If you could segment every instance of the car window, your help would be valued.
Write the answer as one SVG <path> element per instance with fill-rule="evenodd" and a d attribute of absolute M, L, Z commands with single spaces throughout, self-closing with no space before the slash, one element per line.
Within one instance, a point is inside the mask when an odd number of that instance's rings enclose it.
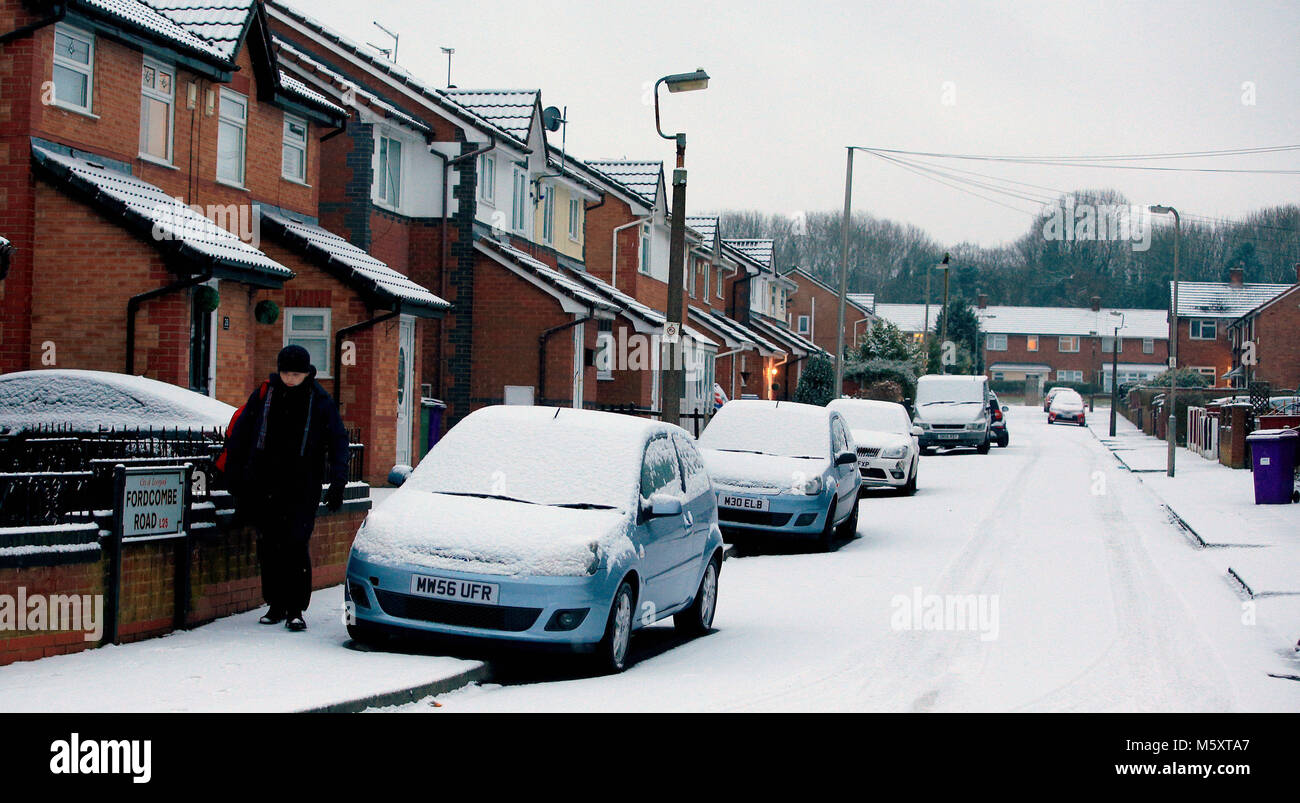
<path fill-rule="evenodd" d="M 641 471 L 641 497 L 648 498 L 657 493 L 680 495 L 683 488 L 677 452 L 666 434 L 653 438 L 647 445 Z"/>
<path fill-rule="evenodd" d="M 688 496 L 693 497 L 710 491 L 711 487 L 708 476 L 699 453 L 688 438 L 674 435 L 674 440 L 680 459 L 683 476 L 683 482 Z"/>
<path fill-rule="evenodd" d="M 849 444 L 847 433 L 842 419 L 838 417 L 832 418 L 832 451 L 833 455 L 837 455 L 845 451 L 849 451 L 851 448 Z"/>

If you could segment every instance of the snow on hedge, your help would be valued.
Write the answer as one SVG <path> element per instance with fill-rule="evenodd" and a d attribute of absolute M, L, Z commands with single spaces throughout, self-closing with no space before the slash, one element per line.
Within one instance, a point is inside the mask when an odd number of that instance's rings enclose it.
<path fill-rule="evenodd" d="M 0 427 L 21 429 L 44 425 L 68 425 L 79 431 L 95 431 L 102 427 L 153 428 L 199 428 L 226 427 L 235 407 L 178 386 L 142 377 L 98 371 L 63 369 L 49 369 L 0 374 Z"/>

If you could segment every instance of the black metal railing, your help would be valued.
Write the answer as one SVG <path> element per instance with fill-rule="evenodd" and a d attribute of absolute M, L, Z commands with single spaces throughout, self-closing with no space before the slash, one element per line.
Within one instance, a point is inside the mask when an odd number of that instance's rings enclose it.
<path fill-rule="evenodd" d="M 698 438 L 710 419 L 710 412 L 703 410 L 680 412 L 678 425 L 690 432 Z M 633 404 L 604 404 L 595 406 L 596 410 L 648 417 L 657 420 L 662 420 L 662 412 L 654 409 Z"/>

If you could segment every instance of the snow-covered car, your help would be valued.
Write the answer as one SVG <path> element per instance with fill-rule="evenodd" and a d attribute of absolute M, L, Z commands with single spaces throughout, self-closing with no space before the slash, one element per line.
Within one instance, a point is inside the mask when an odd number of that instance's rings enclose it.
<path fill-rule="evenodd" d="M 1007 447 L 1009 443 L 1009 435 L 1005 413 L 1007 408 L 1002 405 L 995 392 L 990 391 L 990 425 L 991 439 L 1001 448 Z"/>
<path fill-rule="evenodd" d="M 1050 407 L 1055 395 L 1064 390 L 1068 390 L 1070 388 L 1063 386 L 1055 386 L 1048 390 L 1044 397 L 1043 404 L 1043 410 L 1045 413 L 1050 412 Z"/>
<path fill-rule="evenodd" d="M 982 454 L 987 454 L 990 448 L 990 392 L 986 376 L 928 375 L 918 378 L 913 421 L 922 431 L 919 440 L 920 452 L 926 456 L 939 447 L 958 447 L 975 448 Z"/>
<path fill-rule="evenodd" d="M 1079 426 L 1085 426 L 1085 404 L 1080 394 L 1071 389 L 1062 389 L 1053 399 L 1048 415 L 1049 425 L 1058 421 L 1075 423 Z"/>
<path fill-rule="evenodd" d="M 751 532 L 817 537 L 824 550 L 832 546 L 837 534 L 845 538 L 856 532 L 860 481 L 854 444 L 842 414 L 823 407 L 792 402 L 742 399 L 728 402 L 715 415 L 697 441 L 715 490 L 720 522 L 731 537 Z"/>
<path fill-rule="evenodd" d="M 887 401 L 842 398 L 831 401 L 826 407 L 840 413 L 848 424 L 857 454 L 857 463 L 863 488 L 874 487 L 887 487 L 899 489 L 905 496 L 916 493 L 919 464 L 919 448 L 918 437 L 921 430 L 913 425 L 906 408 L 899 404 Z"/>
<path fill-rule="evenodd" d="M 0 429 L 16 431 L 44 426 L 68 427 L 74 431 L 93 432 L 102 428 L 171 430 L 225 428 L 236 408 L 205 395 L 171 384 L 139 376 L 92 370 L 45 369 L 0 374 Z"/>
<path fill-rule="evenodd" d="M 680 630 L 705 633 L 712 625 L 723 553 L 713 489 L 691 435 L 678 427 L 621 414 L 548 407 L 492 406 L 471 413 L 444 436 L 396 491 L 370 512 L 353 542 L 344 589 L 350 614 L 349 634 L 360 643 L 374 643 L 391 634 L 428 633 L 555 646 L 590 653 L 607 672 L 626 668 L 631 631 L 671 615 Z"/>

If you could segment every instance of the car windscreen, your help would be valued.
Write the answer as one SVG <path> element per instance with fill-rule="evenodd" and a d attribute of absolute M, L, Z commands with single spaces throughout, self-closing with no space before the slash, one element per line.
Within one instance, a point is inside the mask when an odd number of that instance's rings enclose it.
<path fill-rule="evenodd" d="M 783 409 L 779 406 L 740 406 L 724 405 L 709 423 L 698 440 L 698 445 L 703 448 L 727 451 L 746 452 L 788 457 L 827 457 L 830 452 L 829 422 L 825 417 L 793 406 Z"/>
<path fill-rule="evenodd" d="M 1060 403 L 1064 405 L 1075 404 L 1082 404 L 1082 397 L 1075 391 L 1066 389 L 1057 393 L 1053 400 L 1056 403 Z"/>
<path fill-rule="evenodd" d="M 971 402 L 983 404 L 985 400 L 983 384 L 963 379 L 924 379 L 918 382 L 916 408 L 939 403 L 962 403 Z"/>
<path fill-rule="evenodd" d="M 586 508 L 603 507 L 626 509 L 632 504 L 639 486 L 644 441 L 633 434 L 590 427 L 590 421 L 504 421 L 492 418 L 478 419 L 470 416 L 449 431 L 415 469 L 406 485 L 433 492 L 517 500 L 528 503 Z"/>
<path fill-rule="evenodd" d="M 910 421 L 905 410 L 900 407 L 890 407 L 847 403 L 833 405 L 833 408 L 843 416 L 851 429 L 857 429 L 883 432 L 906 433 L 910 428 Z"/>

